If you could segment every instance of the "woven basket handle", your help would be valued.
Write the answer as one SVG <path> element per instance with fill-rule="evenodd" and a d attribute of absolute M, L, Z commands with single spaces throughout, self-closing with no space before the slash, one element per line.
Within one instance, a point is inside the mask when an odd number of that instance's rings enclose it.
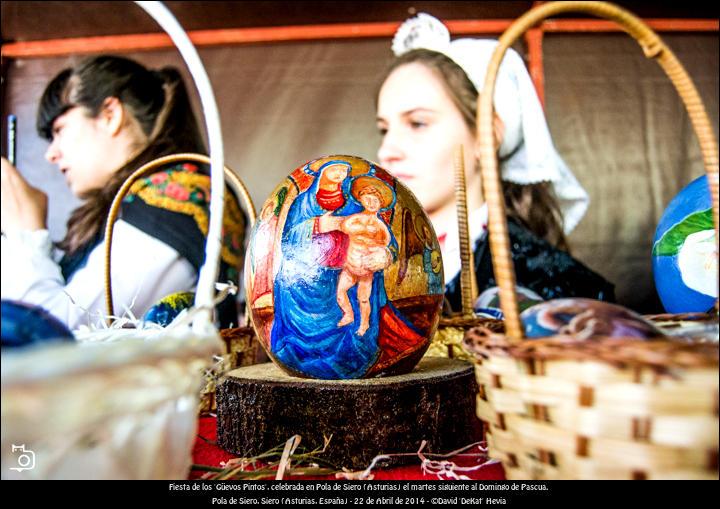
<path fill-rule="evenodd" d="M 111 257 L 112 237 L 116 220 L 123 200 L 134 183 L 140 178 L 163 166 L 177 162 L 193 161 L 203 164 L 210 164 L 210 158 L 202 154 L 188 153 L 181 153 L 161 157 L 149 162 L 131 174 L 126 180 L 118 191 L 112 202 L 105 228 L 105 289 L 106 305 L 108 316 L 114 316 L 111 274 Z M 254 224 L 256 219 L 256 212 L 248 190 L 239 177 L 229 168 L 225 165 L 224 170 L 225 180 L 242 200 L 249 218 L 251 228 Z"/>
<path fill-rule="evenodd" d="M 492 128 L 494 86 L 499 67 L 506 50 L 525 32 L 546 18 L 563 13 L 578 11 L 615 21 L 639 43 L 647 57 L 655 59 L 669 77 L 685 105 L 700 146 L 712 196 L 713 216 L 717 243 L 718 237 L 718 179 L 718 151 L 713 129 L 702 101 L 691 79 L 676 57 L 653 30 L 637 17 L 625 10 L 607 2 L 564 1 L 546 3 L 532 9 L 518 19 L 503 33 L 489 63 L 479 107 L 477 134 L 480 142 L 482 183 L 489 214 L 488 227 L 494 273 L 498 282 L 501 307 L 505 317 L 507 335 L 510 340 L 521 340 L 523 336 L 515 290 L 515 276 L 510 254 L 508 230 Z"/>

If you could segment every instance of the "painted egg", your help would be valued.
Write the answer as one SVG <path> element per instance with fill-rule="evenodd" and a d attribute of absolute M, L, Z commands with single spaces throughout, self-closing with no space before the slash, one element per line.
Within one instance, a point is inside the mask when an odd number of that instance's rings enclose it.
<path fill-rule="evenodd" d="M 171 323 L 183 310 L 191 308 L 194 302 L 195 296 L 195 292 L 177 292 L 162 298 L 149 309 L 143 317 L 143 321 L 158 324 L 165 327 Z"/>
<path fill-rule="evenodd" d="M 653 324 L 636 313 L 622 306 L 592 299 L 573 298 L 569 299 L 557 299 L 534 305 L 521 313 L 520 317 L 524 327 L 525 337 L 530 338 L 538 338 L 561 334 L 571 335 L 581 339 L 587 339 L 595 337 L 632 337 L 642 339 L 664 336 L 663 332 Z"/>
<path fill-rule="evenodd" d="M 711 198 L 707 178 L 703 176 L 695 180 L 681 190 L 664 211 L 655 233 L 652 253 L 654 278 L 657 291 L 665 310 L 671 313 L 705 312 L 712 308 L 718 296 L 718 260 L 717 241 L 713 224 Z"/>
<path fill-rule="evenodd" d="M 71 331 L 58 319 L 42 307 L 22 302 L 9 300 L 1 300 L 1 327 L 2 347 L 21 347 L 43 342 L 58 341 L 74 341 L 74 337 Z"/>
<path fill-rule="evenodd" d="M 426 351 L 436 328 L 443 299 L 444 281 L 439 244 L 432 225 L 416 199 L 406 187 L 374 163 L 352 156 L 328 156 L 311 161 L 299 167 L 277 187 L 263 206 L 251 234 L 245 268 L 246 300 L 254 327 L 265 350 L 281 368 L 293 375 L 323 379 L 351 379 L 403 373 L 411 370 Z"/>

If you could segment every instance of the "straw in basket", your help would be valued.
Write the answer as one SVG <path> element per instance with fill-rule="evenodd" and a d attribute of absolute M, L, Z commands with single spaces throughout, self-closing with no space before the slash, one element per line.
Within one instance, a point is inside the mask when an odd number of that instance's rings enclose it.
<path fill-rule="evenodd" d="M 222 343 L 211 319 L 220 252 L 224 194 L 223 149 L 218 110 L 206 72 L 194 47 L 171 13 L 160 2 L 136 2 L 168 32 L 185 60 L 198 89 L 206 122 L 210 149 L 212 198 L 204 264 L 199 275 L 192 325 L 152 331 L 117 329 L 101 331 L 99 340 L 13 353 L 2 353 L 2 465 L 18 464 L 16 446 L 22 444 L 32 462 L 31 468 L 2 471 L 2 478 L 40 479 L 149 478 L 181 479 L 186 477 L 191 464 L 191 453 L 196 433 L 199 390 L 203 383 L 203 369 L 209 366 L 214 355 L 222 352 Z"/>
<path fill-rule="evenodd" d="M 514 22 L 501 37 L 489 65 L 479 109 L 478 128 L 481 146 L 481 170 L 486 202 L 489 208 L 489 232 L 494 271 L 499 284 L 501 305 L 505 317 L 506 335 L 500 335 L 477 327 L 467 332 L 464 345 L 475 358 L 478 385 L 477 412 L 485 427 L 491 457 L 501 460 L 509 479 L 718 479 L 718 343 L 666 338 L 654 342 L 604 337 L 586 341 L 567 335 L 524 341 L 515 292 L 515 277 L 510 255 L 506 219 L 492 135 L 492 96 L 499 65 L 506 50 L 521 34 L 547 17 L 575 10 L 613 20 L 638 41 L 648 58 L 656 59 L 672 81 L 685 104 L 700 145 L 711 189 L 716 237 L 718 228 L 718 155 L 712 127 L 694 85 L 669 48 L 642 21 L 625 10 L 604 2 L 552 2 L 536 7 Z"/>

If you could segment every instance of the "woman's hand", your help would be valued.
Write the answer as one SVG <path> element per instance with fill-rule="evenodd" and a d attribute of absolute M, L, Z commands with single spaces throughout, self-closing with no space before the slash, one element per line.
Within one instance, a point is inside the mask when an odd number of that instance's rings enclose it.
<path fill-rule="evenodd" d="M 38 189 L 31 186 L 8 160 L 1 158 L 1 176 L 0 180 L 1 198 L 0 202 L 1 210 L 1 222 L 2 232 L 11 229 L 40 230 L 46 228 L 47 203 L 47 195 Z"/>

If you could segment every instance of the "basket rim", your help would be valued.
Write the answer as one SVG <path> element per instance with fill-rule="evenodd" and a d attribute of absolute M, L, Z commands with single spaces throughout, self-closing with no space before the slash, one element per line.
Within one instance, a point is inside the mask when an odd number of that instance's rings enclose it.
<path fill-rule="evenodd" d="M 124 329 L 112 330 L 114 341 L 60 343 L 4 352 L 0 359 L 0 378 L 3 393 L 17 386 L 32 383 L 57 382 L 57 378 L 99 372 L 106 373 L 132 366 L 196 358 L 209 362 L 210 357 L 222 351 L 222 344 L 217 334 L 201 335 L 185 327 L 169 330 L 156 330 Z M 97 334 L 108 333 L 108 330 L 100 330 Z"/>
<path fill-rule="evenodd" d="M 481 362 L 492 357 L 502 357 L 528 361 L 565 361 L 598 362 L 620 367 L 650 368 L 654 370 L 664 372 L 679 368 L 717 368 L 719 364 L 720 345 L 716 342 L 689 341 L 668 337 L 662 337 L 646 340 L 629 337 L 602 337 L 582 339 L 569 335 L 557 335 L 544 338 L 528 339 L 521 342 L 511 341 L 506 335 L 495 333 L 483 327 L 475 327 L 466 333 L 462 345 L 476 360 Z"/>

